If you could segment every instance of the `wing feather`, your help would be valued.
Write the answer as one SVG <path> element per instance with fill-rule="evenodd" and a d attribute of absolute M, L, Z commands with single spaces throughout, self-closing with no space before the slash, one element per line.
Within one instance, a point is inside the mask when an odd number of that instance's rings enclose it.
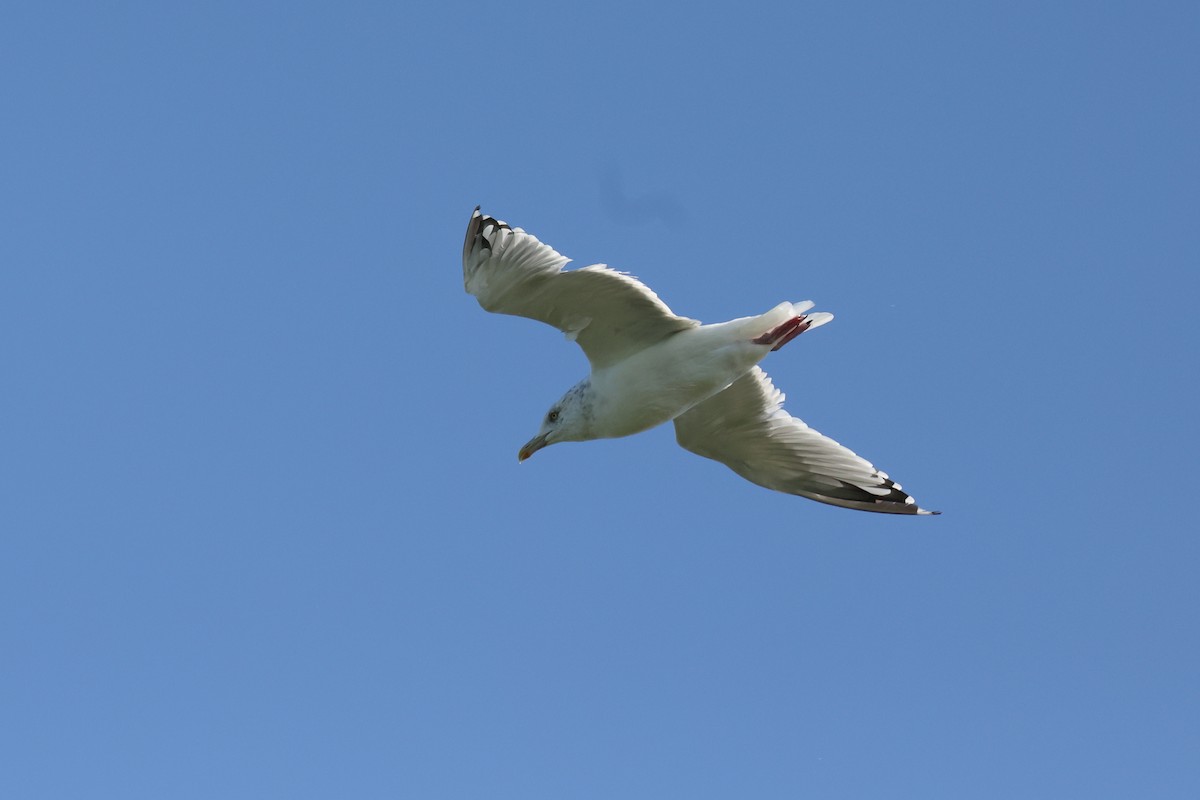
<path fill-rule="evenodd" d="M 531 318 L 555 326 L 580 345 L 594 368 L 610 365 L 681 330 L 700 325 L 697 321 L 675 315 L 657 295 L 634 277 L 597 265 L 569 271 L 563 270 L 569 260 L 532 235 L 480 212 L 477 206 L 468 225 L 463 252 L 464 286 L 487 311 Z"/>
<path fill-rule="evenodd" d="M 724 390 L 675 419 L 678 444 L 694 453 L 723 463 L 744 478 L 767 488 L 853 509 L 896 514 L 937 514 L 918 507 L 914 500 L 883 472 L 835 441 L 815 431 L 782 409 L 784 397 L 758 366 Z"/>

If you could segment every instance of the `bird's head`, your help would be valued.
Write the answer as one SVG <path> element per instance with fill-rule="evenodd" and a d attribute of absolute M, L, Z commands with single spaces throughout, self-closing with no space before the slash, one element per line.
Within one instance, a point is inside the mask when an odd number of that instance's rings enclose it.
<path fill-rule="evenodd" d="M 583 441 L 591 438 L 592 406 L 591 401 L 590 380 L 585 379 L 570 390 L 554 403 L 543 418 L 539 433 L 521 448 L 518 454 L 518 459 L 521 463 L 539 450 L 551 444 L 564 441 Z"/>

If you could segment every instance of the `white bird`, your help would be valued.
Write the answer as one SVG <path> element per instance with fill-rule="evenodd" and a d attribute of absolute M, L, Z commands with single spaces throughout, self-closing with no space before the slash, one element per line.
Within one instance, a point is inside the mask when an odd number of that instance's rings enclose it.
<path fill-rule="evenodd" d="M 937 514 L 920 508 L 902 488 L 865 460 L 782 409 L 784 396 L 756 364 L 800 334 L 831 321 L 831 313 L 808 313 L 813 304 L 785 302 L 762 314 L 709 325 L 674 314 L 653 291 L 633 277 L 599 265 L 564 271 L 569 260 L 530 234 L 480 212 L 477 206 L 468 225 L 463 252 L 464 285 L 486 311 L 532 318 L 553 325 L 582 347 L 591 365 L 591 374 L 566 392 L 548 411 L 536 435 L 518 451 L 520 462 L 551 443 L 628 436 L 674 420 L 678 444 L 694 453 L 721 462 L 749 481 L 776 490 L 851 509 L 898 514 Z"/>

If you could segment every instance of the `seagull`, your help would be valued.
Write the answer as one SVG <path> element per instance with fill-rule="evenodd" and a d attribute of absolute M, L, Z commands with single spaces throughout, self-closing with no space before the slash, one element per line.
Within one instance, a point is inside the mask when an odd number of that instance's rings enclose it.
<path fill-rule="evenodd" d="M 581 347 L 590 363 L 590 375 L 571 387 L 544 415 L 538 433 L 518 451 L 521 462 L 550 444 L 629 436 L 673 420 L 678 443 L 689 452 L 723 463 L 743 478 L 766 488 L 846 508 L 882 513 L 927 515 L 940 513 L 920 508 L 898 483 L 850 450 L 807 426 L 783 409 L 784 396 L 757 363 L 798 336 L 834 319 L 828 312 L 811 312 L 813 302 L 784 302 L 761 314 L 709 325 L 675 314 L 646 284 L 601 264 L 566 271 L 568 259 L 524 230 L 484 214 L 476 207 L 468 224 L 463 251 L 464 287 L 486 311 L 529 318 L 552 325 Z"/>

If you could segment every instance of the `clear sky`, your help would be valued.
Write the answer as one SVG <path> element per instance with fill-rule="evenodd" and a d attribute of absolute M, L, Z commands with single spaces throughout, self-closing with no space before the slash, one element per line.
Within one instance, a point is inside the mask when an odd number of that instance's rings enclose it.
<path fill-rule="evenodd" d="M 1200 652 L 1196 477 L 1200 236 L 1200 9 L 1195 2 L 981 3 L 5 3 L 0 22 L 0 796 L 12 798 L 1103 798 L 1200 796 Z M 796 415 L 870 459 L 942 517 L 905 518 L 848 511 L 766 491 L 676 447 L 669 427 L 626 439 L 550 447 L 519 467 L 515 455 L 552 401 L 587 371 L 582 353 L 545 325 L 485 313 L 461 288 L 461 236 L 476 203 L 584 264 L 601 261 L 639 276 L 679 313 L 713 322 L 808 298 L 838 317 L 764 362 Z"/>

